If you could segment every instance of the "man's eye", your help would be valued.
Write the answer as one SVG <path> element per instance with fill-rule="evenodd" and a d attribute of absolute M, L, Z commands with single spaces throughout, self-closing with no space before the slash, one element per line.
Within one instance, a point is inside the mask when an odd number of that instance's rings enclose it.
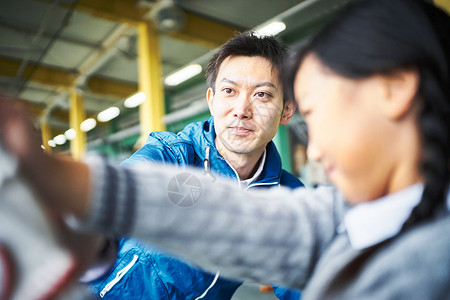
<path fill-rule="evenodd" d="M 267 98 L 271 96 L 269 93 L 263 92 L 257 92 L 256 95 L 257 97 L 262 98 Z"/>
<path fill-rule="evenodd" d="M 233 89 L 229 88 L 223 88 L 223 91 L 227 94 L 232 94 L 234 92 Z"/>

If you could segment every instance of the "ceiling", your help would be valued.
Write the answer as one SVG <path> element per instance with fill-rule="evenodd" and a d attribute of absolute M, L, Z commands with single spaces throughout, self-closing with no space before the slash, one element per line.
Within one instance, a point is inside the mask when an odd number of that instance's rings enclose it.
<path fill-rule="evenodd" d="M 36 116 L 46 118 L 55 132 L 68 130 L 68 101 L 70 89 L 75 87 L 82 92 L 87 116 L 93 116 L 114 104 L 120 103 L 137 90 L 138 81 L 137 60 L 137 37 L 136 24 L 143 20 L 156 22 L 159 10 L 171 0 L 16 0 L 0 2 L 0 93 L 11 95 L 27 102 Z M 276 19 L 284 22 L 287 27 L 279 36 L 290 44 L 297 41 L 303 31 L 318 22 L 350 0 L 173 0 L 174 4 L 184 13 L 184 25 L 179 31 L 170 33 L 161 32 L 159 36 L 163 78 L 195 60 L 204 66 L 213 51 L 236 32 L 251 29 Z M 165 94 L 170 96 L 171 110 L 181 109 L 188 99 L 203 97 L 205 89 L 202 84 L 198 88 L 178 89 L 165 86 Z"/>

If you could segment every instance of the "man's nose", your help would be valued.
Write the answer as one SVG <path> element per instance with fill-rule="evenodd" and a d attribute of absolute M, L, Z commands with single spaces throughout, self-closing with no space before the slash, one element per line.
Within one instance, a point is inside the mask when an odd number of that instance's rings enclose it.
<path fill-rule="evenodd" d="M 234 117 L 236 117 L 240 119 L 245 118 L 251 118 L 252 116 L 253 106 L 253 102 L 251 98 L 246 93 L 242 93 L 236 100 L 233 111 L 234 115 Z"/>

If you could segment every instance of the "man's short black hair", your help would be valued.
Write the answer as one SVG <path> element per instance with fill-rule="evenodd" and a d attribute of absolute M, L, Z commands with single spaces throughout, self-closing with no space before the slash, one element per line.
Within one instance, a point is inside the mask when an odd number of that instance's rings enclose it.
<path fill-rule="evenodd" d="M 215 85 L 218 72 L 223 61 L 230 56 L 243 56 L 254 57 L 259 56 L 268 59 L 272 65 L 272 70 L 277 72 L 280 78 L 280 71 L 283 65 L 284 60 L 287 54 L 287 48 L 283 43 L 273 36 L 258 36 L 253 32 L 246 32 L 236 36 L 223 45 L 214 55 L 209 62 L 205 72 L 205 74 L 208 86 L 215 91 Z"/>

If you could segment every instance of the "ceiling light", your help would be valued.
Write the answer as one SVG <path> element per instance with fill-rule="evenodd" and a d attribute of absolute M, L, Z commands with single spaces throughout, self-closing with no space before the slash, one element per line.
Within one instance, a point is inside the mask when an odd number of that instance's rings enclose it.
<path fill-rule="evenodd" d="M 202 69 L 201 65 L 197 64 L 192 64 L 168 76 L 165 80 L 165 84 L 169 86 L 175 86 L 191 78 L 200 73 L 201 73 Z"/>
<path fill-rule="evenodd" d="M 115 107 L 111 107 L 99 113 L 97 117 L 98 121 L 103 122 L 107 122 L 117 117 L 120 113 L 120 112 L 119 108 Z"/>
<path fill-rule="evenodd" d="M 52 140 L 49 140 L 48 143 L 49 146 L 52 147 L 56 147 L 56 143 Z"/>
<path fill-rule="evenodd" d="M 65 137 L 69 140 L 73 140 L 76 136 L 76 132 L 75 129 L 71 128 L 69 129 L 64 133 Z"/>
<path fill-rule="evenodd" d="M 62 134 L 55 136 L 53 140 L 56 145 L 62 145 L 66 143 L 67 139 L 65 136 L 65 135 Z"/>
<path fill-rule="evenodd" d="M 273 22 L 255 31 L 255 34 L 259 36 L 272 36 L 277 34 L 285 30 L 287 28 L 286 27 L 285 23 L 278 21 L 274 22 Z"/>
<path fill-rule="evenodd" d="M 96 127 L 97 122 L 96 121 L 96 120 L 92 118 L 88 118 L 80 124 L 80 129 L 85 132 L 87 132 L 91 130 Z"/>
<path fill-rule="evenodd" d="M 146 96 L 144 92 L 139 92 L 135 94 L 126 99 L 124 103 L 124 106 L 128 108 L 132 108 L 138 106 L 143 103 L 146 99 Z"/>

